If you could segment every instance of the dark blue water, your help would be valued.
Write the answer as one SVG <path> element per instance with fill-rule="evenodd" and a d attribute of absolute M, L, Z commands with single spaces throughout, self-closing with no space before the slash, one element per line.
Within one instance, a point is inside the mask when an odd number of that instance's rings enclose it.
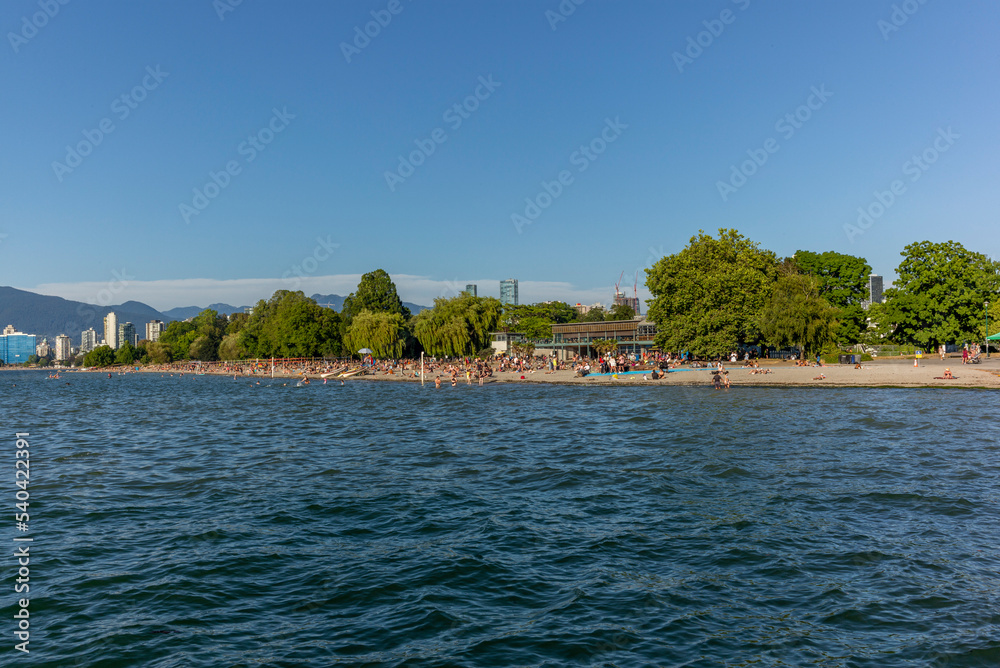
<path fill-rule="evenodd" d="M 1000 427 L 996 392 L 959 390 L 699 388 L 656 387 L 612 388 L 505 386 L 442 388 L 363 382 L 300 388 L 228 378 L 73 375 L 56 382 L 36 373 L 6 372 L 0 374 L 4 503 L 12 506 L 1 535 L 9 548 L 14 543 L 13 431 L 31 432 L 31 655 L 13 652 L 14 559 L 2 557 L 3 665 L 72 666 L 753 666 L 1000 666 Z"/>

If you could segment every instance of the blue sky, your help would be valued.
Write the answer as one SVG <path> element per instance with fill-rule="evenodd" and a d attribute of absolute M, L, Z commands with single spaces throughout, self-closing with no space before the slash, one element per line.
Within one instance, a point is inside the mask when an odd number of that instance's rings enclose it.
<path fill-rule="evenodd" d="M 0 283 L 91 302 L 141 300 L 159 308 L 216 302 L 250 303 L 280 288 L 346 295 L 362 273 L 381 267 L 394 276 L 404 299 L 425 304 L 476 281 L 481 294 L 498 295 L 500 278 L 519 278 L 522 300 L 607 301 L 622 270 L 628 284 L 659 256 L 679 251 L 697 231 L 733 227 L 782 256 L 802 249 L 859 254 L 890 280 L 905 243 L 953 240 L 996 258 L 1000 129 L 1000 5 L 986 0 L 808 3 L 717 0 L 700 2 L 522 1 L 436 2 L 425 0 L 278 3 L 261 0 L 179 0 L 155 3 L 7 0 L 1 11 L 0 185 Z M 343 48 L 380 17 L 377 33 L 345 56 Z M 857 226 L 858 207 L 879 214 Z M 419 166 L 399 168 L 414 153 Z"/>

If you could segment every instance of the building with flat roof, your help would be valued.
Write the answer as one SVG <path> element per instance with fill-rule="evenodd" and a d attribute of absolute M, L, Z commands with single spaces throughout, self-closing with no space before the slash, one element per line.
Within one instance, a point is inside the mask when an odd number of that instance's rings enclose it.
<path fill-rule="evenodd" d="M 163 322 L 159 320 L 154 320 L 145 324 L 145 339 L 151 342 L 157 341 L 164 330 L 165 326 Z"/>
<path fill-rule="evenodd" d="M 0 336 L 0 359 L 6 364 L 19 364 L 26 363 L 30 357 L 36 353 L 36 335 L 19 332 L 11 325 L 4 329 L 4 334 Z"/>
<path fill-rule="evenodd" d="M 118 324 L 118 333 L 117 342 L 119 348 L 125 345 L 125 343 L 135 346 L 137 342 L 135 328 L 132 322 L 126 322 Z"/>
<path fill-rule="evenodd" d="M 503 305 L 519 305 L 518 296 L 518 280 L 512 278 L 500 281 L 500 300 Z"/>
<path fill-rule="evenodd" d="M 619 351 L 642 353 L 652 349 L 657 331 L 656 326 L 648 320 L 636 318 L 629 320 L 552 324 L 552 342 L 551 347 L 571 353 L 590 356 L 595 352 L 590 348 L 593 341 L 601 339 L 619 341 Z"/>
<path fill-rule="evenodd" d="M 65 335 L 58 335 L 55 340 L 55 361 L 64 361 L 72 359 L 72 349 L 70 337 Z"/>
<path fill-rule="evenodd" d="M 117 317 L 114 312 L 109 312 L 104 318 L 104 339 L 107 345 L 116 350 L 119 346 L 118 339 L 118 326 Z"/>
<path fill-rule="evenodd" d="M 473 297 L 478 297 L 478 288 L 477 284 L 466 284 L 464 292 Z"/>
<path fill-rule="evenodd" d="M 80 349 L 81 355 L 91 351 L 96 348 L 98 343 L 97 334 L 93 328 L 89 328 L 88 330 L 81 332 L 81 342 Z"/>

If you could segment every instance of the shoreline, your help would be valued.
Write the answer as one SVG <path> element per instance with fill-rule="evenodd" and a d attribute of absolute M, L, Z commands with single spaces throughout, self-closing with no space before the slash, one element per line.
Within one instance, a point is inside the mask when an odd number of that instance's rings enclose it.
<path fill-rule="evenodd" d="M 769 374 L 751 374 L 749 369 L 738 366 L 726 367 L 733 387 L 816 387 L 1000 389 L 1000 359 L 974 365 L 953 364 L 953 360 L 923 359 L 918 368 L 906 363 L 911 360 L 889 360 L 869 362 L 856 369 L 851 365 L 831 365 L 820 367 L 794 367 L 782 362 L 762 364 L 761 368 L 771 370 Z M 579 378 L 570 370 L 524 372 L 497 372 L 483 383 L 548 384 L 571 386 L 651 386 L 712 387 L 712 373 L 710 368 L 672 370 L 659 380 L 643 380 L 643 372 L 617 376 L 594 374 Z M 344 381 L 397 382 L 420 383 L 420 378 L 377 371 L 376 375 L 352 376 Z M 233 376 L 233 372 L 148 369 L 128 372 L 168 375 L 198 375 Z M 292 380 L 307 377 L 313 382 L 323 380 L 319 373 L 275 373 L 274 379 Z M 120 368 L 87 369 L 58 369 L 59 373 L 121 373 Z M 442 387 L 450 387 L 450 375 L 437 372 L 425 374 L 425 383 L 433 384 L 435 377 L 442 377 Z M 237 374 L 240 379 L 271 379 L 270 373 L 262 374 Z M 940 379 L 945 368 L 950 368 L 956 379 Z M 466 385 L 464 374 L 459 374 L 457 385 Z M 342 380 L 335 376 L 328 376 L 328 383 Z M 471 384 L 476 387 L 479 381 L 473 380 Z"/>

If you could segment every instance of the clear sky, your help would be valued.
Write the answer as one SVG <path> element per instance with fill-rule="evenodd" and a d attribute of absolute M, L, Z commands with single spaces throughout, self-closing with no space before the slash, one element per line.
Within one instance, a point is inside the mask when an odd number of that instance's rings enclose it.
<path fill-rule="evenodd" d="M 652 261 L 682 248 L 697 231 L 733 227 L 784 257 L 800 249 L 858 254 L 891 280 L 903 246 L 917 240 L 954 241 L 997 257 L 1000 202 L 1000 5 L 992 0 L 916 0 L 628 2 L 606 0 L 374 1 L 172 0 L 168 2 L 5 0 L 0 11 L 0 117 L 0 284 L 97 303 L 112 290 L 115 304 L 132 298 L 159 307 L 255 302 L 279 288 L 347 294 L 362 273 L 381 267 L 393 275 L 404 299 L 424 304 L 478 282 L 480 295 L 498 295 L 500 278 L 519 278 L 522 300 L 608 301 L 622 271 L 628 286 Z M 858 226 L 859 206 L 875 214 Z"/>

